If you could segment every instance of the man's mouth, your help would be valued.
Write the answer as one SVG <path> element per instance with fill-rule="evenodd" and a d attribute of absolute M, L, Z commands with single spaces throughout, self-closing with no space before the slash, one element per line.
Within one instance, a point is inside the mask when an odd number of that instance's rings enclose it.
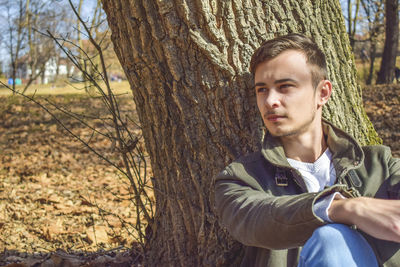
<path fill-rule="evenodd" d="M 284 118 L 285 118 L 285 116 L 273 114 L 269 114 L 271 115 L 266 115 L 265 117 L 268 121 L 275 122 L 280 120 Z"/>

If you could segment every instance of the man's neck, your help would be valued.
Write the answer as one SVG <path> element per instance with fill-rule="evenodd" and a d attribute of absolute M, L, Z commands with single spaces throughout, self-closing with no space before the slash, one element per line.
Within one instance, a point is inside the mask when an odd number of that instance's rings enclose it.
<path fill-rule="evenodd" d="M 316 161 L 325 151 L 327 147 L 326 141 L 323 132 L 321 122 L 321 126 L 317 127 L 313 131 L 309 131 L 292 136 L 282 137 L 280 139 L 284 149 L 287 158 L 289 158 L 300 161 L 312 163 Z"/>

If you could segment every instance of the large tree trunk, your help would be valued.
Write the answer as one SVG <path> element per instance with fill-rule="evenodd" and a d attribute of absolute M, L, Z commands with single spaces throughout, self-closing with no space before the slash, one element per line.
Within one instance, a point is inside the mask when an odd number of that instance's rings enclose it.
<path fill-rule="evenodd" d="M 356 82 L 356 72 L 340 6 L 338 1 L 288 0 L 253 1 L 243 0 L 222 1 L 210 0 L 112 0 L 103 0 L 116 52 L 130 82 L 153 170 L 156 205 L 156 214 L 152 225 L 145 266 L 202 266 L 206 265 L 231 266 L 240 260 L 240 246 L 231 240 L 227 233 L 220 228 L 213 212 L 213 177 L 227 164 L 235 158 L 257 148 L 262 136 L 262 122 L 257 110 L 251 76 L 248 70 L 250 58 L 253 52 L 264 40 L 290 32 L 303 32 L 314 37 L 327 54 L 330 75 L 335 91 L 323 116 L 353 135 L 363 144 L 375 142 L 378 138 L 363 109 L 360 89 Z"/>
<path fill-rule="evenodd" d="M 394 76 L 394 68 L 395 70 L 397 52 L 399 35 L 399 0 L 386 0 L 385 5 L 386 24 L 385 29 L 385 41 L 380 70 L 378 73 L 377 84 L 388 84 L 393 82 Z"/>

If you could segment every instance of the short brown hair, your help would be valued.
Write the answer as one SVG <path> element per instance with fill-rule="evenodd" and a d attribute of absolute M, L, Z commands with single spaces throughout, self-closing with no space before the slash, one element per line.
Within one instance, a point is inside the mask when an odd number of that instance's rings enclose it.
<path fill-rule="evenodd" d="M 310 38 L 304 35 L 296 33 L 292 33 L 287 35 L 281 36 L 264 42 L 254 53 L 251 59 L 250 66 L 250 72 L 254 75 L 258 65 L 266 61 L 274 58 L 288 50 L 297 50 L 303 53 L 306 57 L 307 62 L 310 66 L 313 86 L 316 88 L 320 81 L 327 78 L 327 69 L 325 55 L 315 42 Z"/>

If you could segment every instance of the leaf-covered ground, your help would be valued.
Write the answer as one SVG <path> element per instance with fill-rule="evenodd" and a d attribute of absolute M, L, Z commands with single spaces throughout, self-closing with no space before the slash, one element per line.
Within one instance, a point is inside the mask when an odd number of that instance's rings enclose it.
<path fill-rule="evenodd" d="M 115 170 L 67 134 L 52 117 L 37 106 L 21 98 L 11 98 L 2 97 L 0 101 L 0 260 L 0 266 L 22 261 L 19 266 L 49 266 L 67 264 L 64 266 L 130 266 L 140 257 L 135 240 L 136 236 L 127 225 L 135 222 L 134 208 L 129 198 L 126 182 Z M 400 157 L 400 107 L 399 103 L 400 87 L 393 85 L 366 88 L 363 93 L 365 109 L 383 140 L 384 144 L 391 146 L 394 155 Z M 99 99 L 88 98 L 83 96 L 52 96 L 50 100 L 61 106 L 67 106 L 75 112 L 86 114 L 86 119 L 93 125 L 101 127 L 98 121 L 89 118 L 104 115 L 104 107 Z M 92 136 L 92 132 L 67 116 L 59 113 L 61 119 L 74 133 L 88 141 L 105 156 L 113 158 L 113 145 L 108 139 L 98 135 Z M 121 108 L 123 112 L 132 112 L 133 106 L 132 99 L 128 96 L 123 98 Z M 99 213 L 99 207 L 114 214 L 118 216 Z"/>
<path fill-rule="evenodd" d="M 371 86 L 364 89 L 363 92 L 364 106 L 367 114 L 373 123 L 375 128 L 382 139 L 384 144 L 392 148 L 392 154 L 396 157 L 400 157 L 400 85 L 382 85 L 380 86 Z"/>
<path fill-rule="evenodd" d="M 117 171 L 95 155 L 79 142 L 67 134 L 66 130 L 59 126 L 55 119 L 35 104 L 20 97 L 9 98 L 1 97 L 0 101 L 0 251 L 4 252 L 0 257 L 0 266 L 27 256 L 26 254 L 16 255 L 13 251 L 32 253 L 43 253 L 56 250 L 94 252 L 113 250 L 114 255 L 130 255 L 132 251 L 126 252 L 127 248 L 135 246 L 137 234 L 130 224 L 134 224 L 136 219 L 135 209 L 130 198 L 127 180 L 120 176 Z M 101 120 L 95 119 L 106 117 L 102 100 L 83 96 L 50 96 L 50 101 L 60 107 L 66 107 L 73 112 L 86 115 L 83 118 L 86 122 L 100 130 L 107 131 Z M 115 158 L 113 144 L 109 139 L 98 134 L 93 135 L 93 131 L 64 113 L 56 110 L 47 103 L 41 100 L 48 107 L 78 136 L 86 141 L 102 155 L 118 163 L 118 158 Z M 130 96 L 120 98 L 122 112 L 132 112 L 133 102 Z M 48 261 L 56 260 L 66 253 L 59 251 L 51 257 L 47 253 Z M 140 134 L 139 129 L 132 129 L 135 133 Z"/>

